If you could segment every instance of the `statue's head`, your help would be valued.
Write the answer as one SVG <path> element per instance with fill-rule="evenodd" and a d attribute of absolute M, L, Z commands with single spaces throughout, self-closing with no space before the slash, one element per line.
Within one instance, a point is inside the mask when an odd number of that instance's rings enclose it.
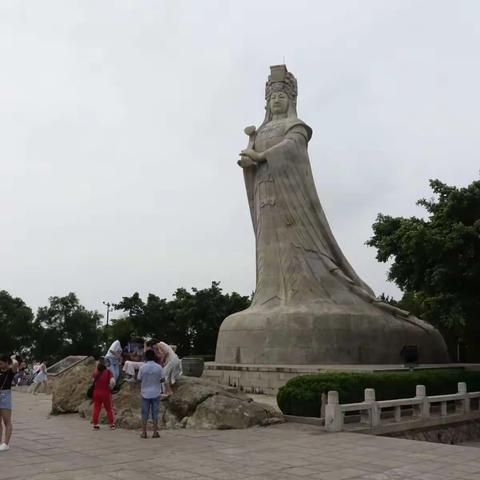
<path fill-rule="evenodd" d="M 266 122 L 271 119 L 272 114 L 285 114 L 288 116 L 296 116 L 297 82 L 294 76 L 287 69 L 285 65 L 279 65 L 275 66 L 271 66 L 271 73 L 268 78 L 265 91 L 266 105 Z"/>
<path fill-rule="evenodd" d="M 289 101 L 288 95 L 284 92 L 280 90 L 281 91 L 276 91 L 272 93 L 269 100 L 268 99 L 270 111 L 274 114 L 284 114 L 288 113 Z"/>

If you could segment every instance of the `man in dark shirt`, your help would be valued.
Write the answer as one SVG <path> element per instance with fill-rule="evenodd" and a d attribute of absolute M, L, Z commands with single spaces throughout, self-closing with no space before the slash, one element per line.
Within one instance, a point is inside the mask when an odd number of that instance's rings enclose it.
<path fill-rule="evenodd" d="M 12 359 L 7 355 L 1 355 L 0 358 L 0 452 L 8 451 L 12 432 L 12 422 L 11 420 L 12 408 L 11 387 L 13 380 L 18 368 L 18 362 L 12 362 Z M 5 437 L 3 441 L 3 425 L 5 428 Z"/>

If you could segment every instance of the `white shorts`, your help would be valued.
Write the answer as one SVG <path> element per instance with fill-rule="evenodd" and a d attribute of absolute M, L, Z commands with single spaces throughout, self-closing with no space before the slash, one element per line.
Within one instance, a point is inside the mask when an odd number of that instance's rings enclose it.
<path fill-rule="evenodd" d="M 182 371 L 181 362 L 179 358 L 175 357 L 166 364 L 164 368 L 166 382 L 172 385 L 175 383 L 178 378 L 182 375 Z"/>
<path fill-rule="evenodd" d="M 141 366 L 144 365 L 144 362 L 130 361 L 125 361 L 123 368 L 123 371 L 127 374 L 132 376 L 133 378 L 135 375 L 135 371 L 138 371 Z"/>

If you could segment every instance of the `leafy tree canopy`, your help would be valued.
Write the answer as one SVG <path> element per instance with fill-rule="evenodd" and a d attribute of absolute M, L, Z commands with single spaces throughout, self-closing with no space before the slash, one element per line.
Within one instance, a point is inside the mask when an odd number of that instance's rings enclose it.
<path fill-rule="evenodd" d="M 219 282 L 212 282 L 211 287 L 204 289 L 191 288 L 191 292 L 184 288 L 177 289 L 171 300 L 162 299 L 153 294 L 149 294 L 145 303 L 136 292 L 130 297 L 125 297 L 114 307 L 125 312 L 128 316 L 113 322 L 109 337 L 125 338 L 126 331 L 130 329 L 129 333 L 134 335 L 155 337 L 176 345 L 181 355 L 191 354 L 208 355 L 214 355 L 218 331 L 224 318 L 231 314 L 249 307 L 250 299 L 235 292 L 224 295 Z"/>
<path fill-rule="evenodd" d="M 32 348 L 34 327 L 33 322 L 34 316 L 32 310 L 24 303 L 22 299 L 13 297 L 6 291 L 2 290 L 0 293 L 0 353 L 11 354 L 15 353 L 26 354 Z"/>
<path fill-rule="evenodd" d="M 425 208 L 428 215 L 426 219 L 413 217 L 407 218 L 379 214 L 373 226 L 374 234 L 367 244 L 377 249 L 377 259 L 382 262 L 392 261 L 388 276 L 389 280 L 394 281 L 404 293 L 400 306 L 422 316 L 440 328 L 452 348 L 459 340 L 471 346 L 467 353 L 470 359 L 474 358 L 480 337 L 480 181 L 474 181 L 469 186 L 462 188 L 447 185 L 438 180 L 431 180 L 430 185 L 435 196 L 429 200 L 421 199 L 416 203 Z"/>
<path fill-rule="evenodd" d="M 52 361 L 57 360 L 69 355 L 98 354 L 99 334 L 98 328 L 102 316 L 96 311 L 90 311 L 80 304 L 77 297 L 73 292 L 63 297 L 49 297 L 49 306 L 39 307 L 35 321 L 35 326 L 37 334 L 37 342 L 34 350 L 36 359 Z"/>
<path fill-rule="evenodd" d="M 154 337 L 176 345 L 181 356 L 189 354 L 214 355 L 218 330 L 224 318 L 249 306 L 250 299 L 237 293 L 225 294 L 220 287 L 220 282 L 213 282 L 209 288 L 188 290 L 184 288 L 178 288 L 170 300 L 163 299 L 150 293 L 144 301 L 138 293 L 123 298 L 114 308 L 123 312 L 123 316 L 114 320 L 110 326 L 101 325 L 102 316 L 96 311 L 91 311 L 85 308 L 74 293 L 63 296 L 54 296 L 49 298 L 49 304 L 39 308 L 35 317 L 32 311 L 21 299 L 12 297 L 8 292 L 0 291 L 0 352 L 25 354 L 36 360 L 42 360 L 51 364 L 69 355 L 101 355 L 105 350 L 108 343 L 117 338 L 125 342 L 133 335 Z"/>

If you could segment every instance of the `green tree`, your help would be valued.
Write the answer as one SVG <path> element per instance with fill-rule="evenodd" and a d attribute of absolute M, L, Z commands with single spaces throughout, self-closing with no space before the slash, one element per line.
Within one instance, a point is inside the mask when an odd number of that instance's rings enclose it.
<path fill-rule="evenodd" d="M 123 297 L 121 301 L 117 304 L 114 304 L 114 308 L 118 310 L 122 310 L 128 313 L 129 318 L 137 318 L 141 319 L 144 315 L 144 311 L 145 305 L 138 292 L 136 292 L 130 297 Z"/>
<path fill-rule="evenodd" d="M 131 335 L 142 336 L 142 332 L 149 332 L 150 328 L 146 328 L 145 305 L 138 292 L 136 292 L 130 297 L 123 297 L 119 303 L 113 305 L 116 310 L 121 310 L 125 312 L 125 316 L 112 321 L 112 327 L 105 333 L 108 339 L 107 344 L 114 339 L 120 339 L 123 345 Z M 104 330 L 108 330 L 106 326 Z"/>
<path fill-rule="evenodd" d="M 377 259 L 382 262 L 392 261 L 388 276 L 389 280 L 394 281 L 404 293 L 399 306 L 421 316 L 435 325 L 443 332 L 453 358 L 457 358 L 457 348 L 460 343 L 466 344 L 465 360 L 471 361 L 480 359 L 480 294 L 480 181 L 475 181 L 463 188 L 449 186 L 437 180 L 431 180 L 430 184 L 435 196 L 431 200 L 421 199 L 416 203 L 424 207 L 429 215 L 426 219 L 413 217 L 407 218 L 379 214 L 373 228 L 374 234 L 367 244 L 377 249 Z"/>
<path fill-rule="evenodd" d="M 222 321 L 228 316 L 241 310 L 248 308 L 250 301 L 248 297 L 242 296 L 235 292 L 228 294 L 223 293 L 219 282 L 212 282 L 210 288 L 200 290 L 193 288 L 191 293 L 186 299 L 186 306 L 185 310 L 189 316 L 189 324 L 191 331 L 191 354 L 198 354 L 213 355 L 215 352 L 218 333 Z M 174 301 L 178 301 L 178 291 L 177 293 Z"/>
<path fill-rule="evenodd" d="M 133 325 L 130 317 L 126 316 L 121 317 L 116 319 L 111 320 L 111 324 L 108 328 L 105 324 L 102 328 L 102 351 L 106 351 L 106 349 L 111 345 L 112 341 L 117 339 L 121 340 L 122 344 L 130 338 L 130 336 L 135 334 L 135 329 Z"/>
<path fill-rule="evenodd" d="M 145 310 L 145 330 L 151 332 L 151 336 L 160 339 L 177 346 L 177 351 L 181 356 L 191 352 L 191 317 L 188 304 L 185 300 L 190 297 L 186 289 L 180 288 L 175 293 L 172 300 L 168 301 L 153 294 L 148 294 Z"/>
<path fill-rule="evenodd" d="M 35 326 L 38 340 L 35 346 L 35 355 L 38 360 L 45 360 L 51 363 L 69 355 L 99 355 L 100 332 L 98 328 L 102 316 L 96 311 L 90 311 L 81 305 L 77 297 L 73 292 L 63 297 L 49 297 L 49 306 L 39 307 L 35 321 Z"/>
<path fill-rule="evenodd" d="M 188 328 L 188 321 L 185 321 L 184 311 L 175 304 L 150 293 L 145 303 L 136 291 L 131 297 L 123 297 L 119 303 L 115 304 L 115 308 L 124 312 L 126 316 L 112 322 L 110 333 L 111 338 L 117 338 L 124 341 L 131 336 L 148 337 L 158 338 L 166 340 L 178 346 L 180 352 L 190 351 L 190 344 Z M 177 292 L 186 291 L 183 289 L 179 289 Z"/>
<path fill-rule="evenodd" d="M 124 311 L 128 316 L 113 322 L 111 332 L 117 338 L 125 338 L 125 333 L 129 328 L 129 334 L 137 336 L 151 336 L 168 342 L 177 345 L 178 353 L 182 356 L 189 354 L 214 355 L 219 327 L 224 318 L 231 314 L 249 307 L 250 299 L 235 292 L 228 294 L 223 293 L 219 282 L 212 282 L 211 287 L 204 289 L 193 288 L 189 291 L 183 287 L 176 290 L 171 300 L 163 299 L 153 294 L 149 294 L 145 303 L 136 292 L 130 297 L 123 297 L 122 301 L 115 305 L 116 309 Z"/>
<path fill-rule="evenodd" d="M 33 325 L 34 316 L 31 308 L 26 305 L 22 299 L 12 297 L 7 291 L 1 290 L 0 295 L 0 353 L 4 353 L 8 354 L 19 353 L 23 355 L 28 355 L 34 342 L 34 323 Z"/>

